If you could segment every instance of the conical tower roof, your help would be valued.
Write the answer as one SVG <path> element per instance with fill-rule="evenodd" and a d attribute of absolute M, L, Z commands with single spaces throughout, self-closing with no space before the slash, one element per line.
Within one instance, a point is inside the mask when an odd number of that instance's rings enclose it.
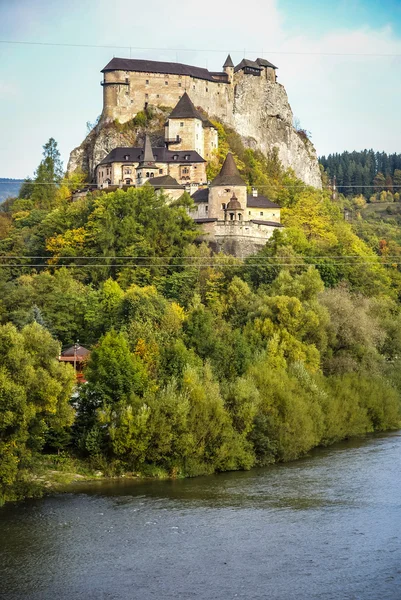
<path fill-rule="evenodd" d="M 228 153 L 224 162 L 222 168 L 220 172 L 212 182 L 210 187 L 238 186 L 242 186 L 246 187 L 246 184 L 239 174 L 238 170 L 233 157 L 232 153 Z"/>
<path fill-rule="evenodd" d="M 195 118 L 203 121 L 203 117 L 200 113 L 195 107 L 188 94 L 185 92 L 169 116 L 169 120 L 170 119 Z"/>
<path fill-rule="evenodd" d="M 223 68 L 229 67 L 233 68 L 234 66 L 234 64 L 231 58 L 230 54 L 228 54 L 228 55 L 225 62 L 223 66 Z"/>
<path fill-rule="evenodd" d="M 145 136 L 144 150 L 144 154 L 142 159 L 140 163 L 140 165 L 145 165 L 150 166 L 154 165 L 155 161 L 150 139 L 149 135 Z"/>

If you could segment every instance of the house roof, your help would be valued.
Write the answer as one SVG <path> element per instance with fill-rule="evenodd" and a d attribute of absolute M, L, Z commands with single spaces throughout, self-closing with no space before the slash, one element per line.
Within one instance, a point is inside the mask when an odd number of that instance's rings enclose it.
<path fill-rule="evenodd" d="M 199 224 L 213 222 L 215 222 L 219 220 L 216 218 L 206 217 L 204 218 L 200 218 L 194 219 L 195 222 Z"/>
<path fill-rule="evenodd" d="M 192 101 L 186 91 L 185 91 L 183 95 L 169 116 L 169 119 L 192 118 L 197 119 L 204 121 L 204 118 L 201 114 L 195 107 Z"/>
<path fill-rule="evenodd" d="M 256 61 L 252 61 L 248 59 L 244 59 L 234 68 L 234 72 L 238 72 L 240 70 L 245 68 L 246 67 L 250 67 L 257 70 L 262 71 L 263 67 L 259 65 Z"/>
<path fill-rule="evenodd" d="M 150 60 L 120 58 L 114 57 L 102 70 L 102 72 L 113 71 L 117 70 L 124 71 L 129 71 L 149 73 L 170 74 L 183 76 L 188 75 L 200 79 L 211 81 L 215 81 L 214 75 L 206 69 L 189 65 L 179 63 L 154 61 Z M 217 76 L 226 77 L 226 73 L 218 73 Z"/>
<path fill-rule="evenodd" d="M 279 228 L 283 228 L 284 226 L 283 224 L 276 222 L 272 221 L 256 220 L 252 220 L 249 222 L 259 225 L 263 225 L 275 227 Z"/>
<path fill-rule="evenodd" d="M 185 189 L 185 186 L 179 184 L 176 179 L 169 175 L 162 175 L 164 176 L 155 177 L 148 179 L 148 183 L 150 183 L 153 187 L 170 189 L 181 188 Z"/>
<path fill-rule="evenodd" d="M 75 356 L 77 360 L 82 360 L 86 358 L 90 355 L 90 351 L 82 346 L 78 345 L 77 346 L 73 345 L 65 350 L 60 354 L 60 360 L 69 362 L 71 358 L 73 361 Z"/>
<path fill-rule="evenodd" d="M 206 203 L 208 202 L 209 190 L 208 188 L 203 188 L 199 189 L 191 196 L 195 203 Z"/>
<path fill-rule="evenodd" d="M 230 67 L 234 67 L 233 61 L 232 60 L 230 54 L 228 54 L 228 55 L 225 62 L 223 66 L 223 68 Z"/>
<path fill-rule="evenodd" d="M 232 153 L 229 152 L 227 155 L 220 172 L 211 183 L 211 187 L 234 186 L 246 186 L 246 184 L 239 174 L 238 170 L 233 157 Z"/>
<path fill-rule="evenodd" d="M 270 62 L 265 59 L 261 58 L 257 58 L 256 63 L 261 66 L 275 69 L 278 69 L 278 67 L 277 67 Z"/>
<path fill-rule="evenodd" d="M 192 150 L 184 151 L 177 151 L 169 150 L 164 147 L 152 147 L 152 151 L 155 163 L 202 163 L 206 162 L 197 152 Z M 98 165 L 104 165 L 116 162 L 139 163 L 143 162 L 144 150 L 142 147 L 120 147 L 112 150 Z M 129 156 L 126 160 L 125 156 Z"/>
<path fill-rule="evenodd" d="M 252 208 L 275 208 L 280 209 L 279 205 L 271 201 L 267 198 L 263 196 L 255 196 L 248 194 L 247 197 L 247 207 Z"/>

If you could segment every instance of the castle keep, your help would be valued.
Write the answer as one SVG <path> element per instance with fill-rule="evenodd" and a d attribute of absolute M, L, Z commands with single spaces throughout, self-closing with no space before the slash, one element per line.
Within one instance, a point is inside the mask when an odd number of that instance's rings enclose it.
<path fill-rule="evenodd" d="M 101 83 L 103 87 L 103 105 L 102 120 L 107 122 L 117 119 L 122 123 L 131 119 L 148 105 L 163 106 L 175 106 L 185 91 L 189 93 L 194 104 L 201 107 L 210 115 L 215 115 L 229 124 L 232 119 L 235 91 L 235 86 L 245 77 L 252 77 L 262 82 L 276 83 L 276 67 L 268 61 L 259 58 L 255 61 L 244 59 L 235 67 L 229 55 L 224 64 L 222 72 L 212 72 L 202 68 L 183 64 L 145 60 L 113 58 L 102 71 L 104 78 Z"/>

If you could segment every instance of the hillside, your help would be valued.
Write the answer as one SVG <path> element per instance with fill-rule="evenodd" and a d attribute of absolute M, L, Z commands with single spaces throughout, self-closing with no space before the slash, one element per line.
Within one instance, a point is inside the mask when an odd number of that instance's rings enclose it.
<path fill-rule="evenodd" d="M 38 482 L 31 474 L 50 452 L 56 462 L 72 456 L 107 475 L 133 474 L 176 477 L 193 476 L 296 459 L 318 445 L 327 445 L 346 437 L 400 427 L 401 285 L 400 261 L 390 261 L 355 234 L 353 223 L 344 222 L 341 204 L 332 202 L 330 193 L 306 186 L 279 163 L 276 151 L 266 155 L 246 148 L 237 133 L 218 123 L 221 153 L 209 169 L 217 169 L 226 148 L 234 152 L 241 173 L 282 206 L 284 229 L 277 233 L 259 253 L 243 261 L 223 254 L 213 255 L 205 244 L 197 245 L 198 227 L 185 211 L 191 201 L 187 195 L 170 204 L 149 185 L 109 193 L 98 191 L 72 202 L 70 190 L 77 186 L 77 179 L 61 178 L 58 185 L 35 185 L 58 177 L 58 154 L 54 139 L 47 144 L 28 198 L 7 203 L 0 212 L 0 254 L 9 261 L 0 273 L 0 347 L 2 351 L 0 398 L 6 399 L 4 418 L 0 419 L 0 499 L 13 499 L 37 493 Z M 87 384 L 78 387 L 73 410 L 69 400 L 74 383 L 73 368 L 57 361 L 61 346 L 70 347 L 76 340 L 93 351 L 84 371 Z"/>
<path fill-rule="evenodd" d="M 10 197 L 17 197 L 21 186 L 23 182 L 23 180 L 3 178 L 0 178 L 0 202 L 2 202 L 6 199 Z"/>

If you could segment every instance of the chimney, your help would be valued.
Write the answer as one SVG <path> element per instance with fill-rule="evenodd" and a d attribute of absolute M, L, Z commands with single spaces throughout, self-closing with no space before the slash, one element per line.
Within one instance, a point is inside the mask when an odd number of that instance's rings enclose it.
<path fill-rule="evenodd" d="M 257 197 L 258 195 L 258 190 L 256 188 L 252 188 L 252 195 L 253 197 Z"/>

